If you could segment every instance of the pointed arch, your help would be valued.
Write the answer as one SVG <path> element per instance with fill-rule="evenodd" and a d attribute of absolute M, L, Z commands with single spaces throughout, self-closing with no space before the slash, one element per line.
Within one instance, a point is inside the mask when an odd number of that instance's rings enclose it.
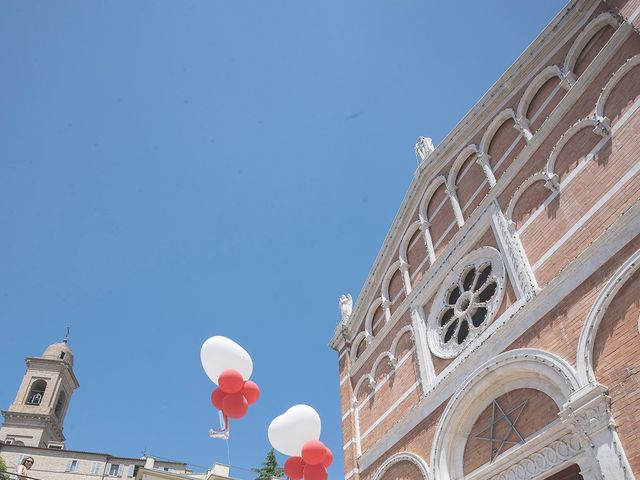
<path fill-rule="evenodd" d="M 584 28 L 581 33 L 577 36 L 566 57 L 563 68 L 563 72 L 574 72 L 575 67 L 581 53 L 594 36 L 602 29 L 607 26 L 611 26 L 615 30 L 620 26 L 621 22 L 620 18 L 611 12 L 605 12 L 596 17 L 588 24 Z"/>

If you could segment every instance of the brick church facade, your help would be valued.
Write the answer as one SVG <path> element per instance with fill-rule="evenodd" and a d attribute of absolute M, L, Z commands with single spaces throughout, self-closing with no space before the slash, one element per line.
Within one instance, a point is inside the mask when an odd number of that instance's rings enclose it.
<path fill-rule="evenodd" d="M 572 0 L 438 146 L 420 151 L 423 158 L 352 312 L 345 313 L 330 343 L 338 353 L 346 480 L 513 480 L 640 479 L 640 0 Z"/>

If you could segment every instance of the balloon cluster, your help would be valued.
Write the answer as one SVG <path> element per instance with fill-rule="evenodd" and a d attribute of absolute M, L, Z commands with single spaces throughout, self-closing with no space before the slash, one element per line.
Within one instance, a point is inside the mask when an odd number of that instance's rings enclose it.
<path fill-rule="evenodd" d="M 218 378 L 218 388 L 214 389 L 211 396 L 212 404 L 226 416 L 230 418 L 237 419 L 241 418 L 247 413 L 249 405 L 254 403 L 258 400 L 260 393 L 258 385 L 252 381 L 245 381 L 238 370 L 228 369 L 222 372 Z"/>
<path fill-rule="evenodd" d="M 331 465 L 333 458 L 332 452 L 319 440 L 321 431 L 321 421 L 317 412 L 308 405 L 300 404 L 292 407 L 272 421 L 268 430 L 269 441 L 276 450 L 290 457 L 284 464 L 284 472 L 291 480 L 328 480 L 327 468 Z M 254 382 L 249 380 L 253 371 L 253 363 L 249 354 L 239 345 L 226 337 L 214 336 L 205 341 L 201 349 L 201 362 L 208 377 L 218 386 L 211 394 L 211 403 L 224 414 L 225 418 L 241 419 L 247 412 L 249 405 L 257 401 L 260 395 L 259 386 Z"/>
<path fill-rule="evenodd" d="M 331 465 L 333 458 L 331 450 L 318 440 L 309 440 L 302 448 L 301 456 L 290 457 L 284 464 L 284 472 L 291 480 L 326 480 L 328 476 L 327 468 Z"/>
<path fill-rule="evenodd" d="M 258 400 L 260 393 L 258 385 L 254 382 L 249 380 L 253 370 L 253 363 L 249 354 L 239 345 L 226 337 L 215 336 L 206 340 L 201 348 L 201 362 L 205 371 L 209 377 L 218 387 L 211 393 L 211 402 L 217 409 L 221 410 L 226 417 L 237 419 L 242 417 L 248 412 L 248 406 Z"/>
<path fill-rule="evenodd" d="M 290 457 L 284 464 L 284 473 L 293 480 L 326 480 L 328 476 L 327 467 L 331 465 L 333 458 L 332 452 L 319 440 L 321 429 L 321 421 L 317 412 L 311 407 L 307 405 L 295 405 L 272 421 L 269 427 L 268 434 L 270 442 L 275 449 Z"/>

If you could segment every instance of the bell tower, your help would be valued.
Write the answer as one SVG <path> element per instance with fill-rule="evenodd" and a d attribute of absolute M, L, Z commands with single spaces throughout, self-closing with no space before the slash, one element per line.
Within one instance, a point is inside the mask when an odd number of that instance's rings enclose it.
<path fill-rule="evenodd" d="M 0 441 L 13 444 L 38 447 L 64 449 L 63 424 L 70 398 L 79 385 L 73 370 L 73 354 L 66 339 L 62 342 L 49 345 L 41 357 L 26 357 L 26 371 L 14 401 L 6 411 L 1 411 L 5 421 L 0 429 Z"/>

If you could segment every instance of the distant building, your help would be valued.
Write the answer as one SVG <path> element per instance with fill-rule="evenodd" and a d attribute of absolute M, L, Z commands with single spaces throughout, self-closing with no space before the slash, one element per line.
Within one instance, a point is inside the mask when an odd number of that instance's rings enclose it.
<path fill-rule="evenodd" d="M 66 342 L 51 344 L 40 357 L 26 357 L 27 368 L 14 401 L 6 411 L 2 411 L 4 422 L 0 430 L 0 454 L 7 464 L 9 473 L 13 473 L 26 455 L 34 458 L 34 465 L 29 471 L 29 476 L 41 480 L 75 480 L 79 478 L 166 479 L 191 479 L 214 480 L 229 478 L 228 467 L 217 465 L 209 472 L 197 474 L 188 469 L 186 463 L 158 460 L 151 457 L 136 458 L 116 456 L 106 453 L 72 450 L 66 449 L 63 428 L 64 420 L 73 392 L 80 386 L 73 372 L 73 353 Z"/>
<path fill-rule="evenodd" d="M 421 161 L 353 309 L 347 296 L 340 299 L 343 317 L 330 343 L 338 354 L 346 480 L 631 480 L 640 474 L 640 0 L 571 0 L 437 147 L 421 139 L 415 149 Z M 479 59 L 459 58 L 459 71 L 471 81 Z M 455 15 L 431 20 L 451 23 L 451 37 L 459 37 Z M 434 68 L 433 75 L 451 75 L 452 71 Z M 487 25 L 478 25 L 479 36 Z"/>

